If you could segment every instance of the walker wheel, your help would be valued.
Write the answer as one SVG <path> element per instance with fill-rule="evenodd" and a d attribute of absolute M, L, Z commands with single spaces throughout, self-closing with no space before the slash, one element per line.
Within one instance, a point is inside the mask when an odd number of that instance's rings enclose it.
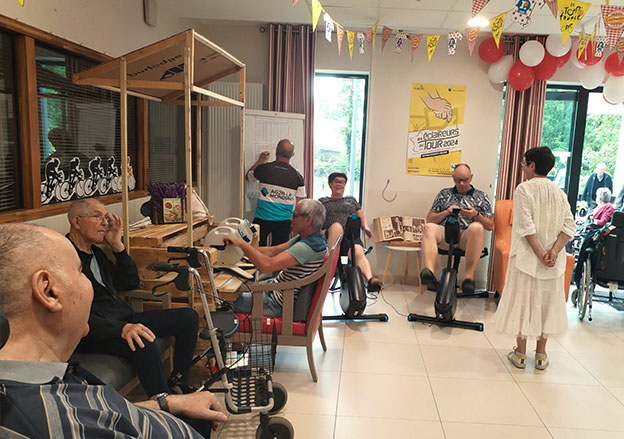
<path fill-rule="evenodd" d="M 262 425 L 259 426 L 256 431 L 256 439 L 292 439 L 294 436 L 294 429 L 291 423 L 287 419 L 280 417 L 273 417 L 268 420 L 268 423 L 266 433 L 263 429 Z"/>
<path fill-rule="evenodd" d="M 279 412 L 283 409 L 287 402 L 288 398 L 288 394 L 286 388 L 281 384 L 273 381 L 272 386 L 273 387 L 274 403 L 273 408 L 268 413 L 272 415 Z"/>

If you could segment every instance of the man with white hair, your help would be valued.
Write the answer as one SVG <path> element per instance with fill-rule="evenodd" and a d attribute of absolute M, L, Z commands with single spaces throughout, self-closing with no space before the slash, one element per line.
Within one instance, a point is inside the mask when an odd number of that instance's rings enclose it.
<path fill-rule="evenodd" d="M 6 343 L 0 350 L 0 437 L 87 437 L 199 438 L 209 437 L 211 424 L 205 421 L 224 422 L 226 418 L 216 397 L 208 391 L 186 395 L 168 395 L 161 401 L 151 400 L 133 404 L 75 363 L 68 364 L 68 359 L 78 343 L 89 331 L 89 313 L 94 292 L 91 283 L 81 271 L 81 261 L 71 243 L 61 235 L 43 227 L 24 224 L 2 224 L 0 228 L 0 251 L 12 263 L 0 265 L 0 306 L 8 318 L 10 334 Z M 201 430 L 201 434 L 186 423 L 174 416 L 190 418 L 193 425 Z"/>
<path fill-rule="evenodd" d="M 582 195 L 581 200 L 586 202 L 591 210 L 597 205 L 596 198 L 596 193 L 599 188 L 603 187 L 608 188 L 610 192 L 613 192 L 613 185 L 612 178 L 606 171 L 607 167 L 605 163 L 599 163 L 596 167 L 595 172 L 591 174 L 586 184 Z"/>
<path fill-rule="evenodd" d="M 292 215 L 292 229 L 296 236 L 287 242 L 276 246 L 255 248 L 241 239 L 239 234 L 233 234 L 225 238 L 225 243 L 238 246 L 254 265 L 263 273 L 279 272 L 275 277 L 265 282 L 285 282 L 292 281 L 306 277 L 320 268 L 326 255 L 328 245 L 326 239 L 320 230 L 324 223 L 326 214 L 325 208 L 318 200 L 305 199 L 298 202 Z M 283 293 L 278 290 L 264 293 L 263 308 L 265 316 L 278 316 L 282 315 L 283 299 Z M 235 309 L 240 312 L 250 312 L 252 308 L 252 293 L 241 293 L 234 303 Z M 296 301 L 298 289 L 294 291 Z"/>

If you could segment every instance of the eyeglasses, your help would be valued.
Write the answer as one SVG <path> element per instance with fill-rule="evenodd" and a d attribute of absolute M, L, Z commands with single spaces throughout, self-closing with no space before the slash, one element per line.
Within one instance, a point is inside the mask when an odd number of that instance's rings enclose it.
<path fill-rule="evenodd" d="M 332 184 L 338 184 L 345 185 L 347 181 L 339 179 L 334 179 L 332 182 Z"/>
<path fill-rule="evenodd" d="M 454 182 L 457 183 L 468 183 L 470 181 L 470 177 L 466 178 L 462 178 L 464 179 L 457 178 L 453 178 Z"/>
<path fill-rule="evenodd" d="M 293 212 L 292 216 L 293 218 L 300 217 L 309 216 L 306 214 L 297 212 Z"/>
<path fill-rule="evenodd" d="M 523 161 L 523 162 L 520 163 L 520 167 L 522 168 L 528 165 L 527 164 L 527 163 Z"/>
<path fill-rule="evenodd" d="M 82 215 L 79 217 L 84 218 L 92 218 L 98 222 L 100 223 L 106 221 L 107 223 L 110 219 L 108 214 L 104 214 L 100 212 L 97 212 L 97 213 L 89 215 Z"/>

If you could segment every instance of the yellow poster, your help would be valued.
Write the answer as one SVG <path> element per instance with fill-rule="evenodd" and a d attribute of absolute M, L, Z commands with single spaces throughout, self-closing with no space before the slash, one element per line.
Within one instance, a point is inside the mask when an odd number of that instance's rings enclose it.
<path fill-rule="evenodd" d="M 562 43 L 564 44 L 583 17 L 592 3 L 587 3 L 574 0 L 558 0 L 558 6 Z"/>
<path fill-rule="evenodd" d="M 407 153 L 407 174 L 446 176 L 452 175 L 452 165 L 456 164 L 461 162 L 461 133 L 464 121 L 466 86 L 445 85 L 437 84 L 419 84 L 413 83 L 411 93 Z"/>

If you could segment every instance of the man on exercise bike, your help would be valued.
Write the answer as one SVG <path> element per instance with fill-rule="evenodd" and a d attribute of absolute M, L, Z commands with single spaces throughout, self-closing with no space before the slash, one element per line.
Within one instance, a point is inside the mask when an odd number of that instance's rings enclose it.
<path fill-rule="evenodd" d="M 422 250 L 425 268 L 420 273 L 421 282 L 427 284 L 429 289 L 435 291 L 437 287 L 437 280 L 434 274 L 436 267 L 438 247 L 446 249 L 447 245 L 444 240 L 444 225 L 455 207 L 460 209 L 459 221 L 460 229 L 460 237 L 459 248 L 465 250 L 466 264 L 461 290 L 465 293 L 471 293 L 475 291 L 474 274 L 482 250 L 484 230 L 493 231 L 494 224 L 492 216 L 491 204 L 487 195 L 483 192 L 474 188 L 471 184 L 473 175 L 468 164 L 462 163 L 456 165 L 452 175 L 455 186 L 443 189 L 438 193 L 427 216 L 422 244 Z"/>

